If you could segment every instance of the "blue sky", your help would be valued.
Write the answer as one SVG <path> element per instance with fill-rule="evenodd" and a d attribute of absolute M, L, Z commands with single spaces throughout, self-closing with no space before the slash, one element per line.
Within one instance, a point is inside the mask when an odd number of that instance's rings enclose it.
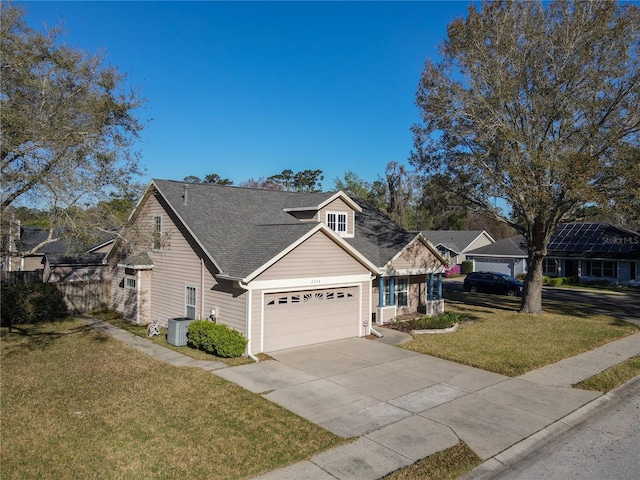
<path fill-rule="evenodd" d="M 426 57 L 437 58 L 437 45 L 445 38 L 447 23 L 466 12 L 469 2 L 441 2 L 15 2 L 28 9 L 27 22 L 34 28 L 65 22 L 64 43 L 93 52 L 105 49 L 108 63 L 128 73 L 128 84 L 139 88 L 148 105 L 137 113 L 142 120 L 151 120 L 137 146 L 147 173 L 140 181 L 156 178 L 180 180 L 186 176 L 216 173 L 235 182 L 277 174 L 284 170 L 322 169 L 324 175 L 323 190 L 333 189 L 333 179 L 351 169 L 368 182 L 377 179 L 389 161 L 406 163 L 413 144 L 409 127 L 419 119 L 413 98 Z"/>

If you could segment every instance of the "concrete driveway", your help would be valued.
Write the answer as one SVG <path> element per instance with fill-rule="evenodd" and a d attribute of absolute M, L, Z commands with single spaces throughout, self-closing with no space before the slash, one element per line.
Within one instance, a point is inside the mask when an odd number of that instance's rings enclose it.
<path fill-rule="evenodd" d="M 364 436 L 364 440 L 373 442 L 414 461 L 456 444 L 461 437 L 482 459 L 489 458 L 587 403 L 600 394 L 516 379 L 402 349 L 373 340 L 354 338 L 277 352 L 270 355 L 276 360 L 217 370 L 216 374 L 266 398 L 342 437 Z"/>

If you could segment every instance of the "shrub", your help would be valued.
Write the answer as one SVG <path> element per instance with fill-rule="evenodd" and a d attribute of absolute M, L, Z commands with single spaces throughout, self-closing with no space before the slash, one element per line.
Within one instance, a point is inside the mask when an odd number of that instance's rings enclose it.
<path fill-rule="evenodd" d="M 428 316 L 424 315 L 418 318 L 405 321 L 401 321 L 393 324 L 393 328 L 403 331 L 409 332 L 415 330 L 446 329 L 466 320 L 467 316 L 463 314 L 450 312 L 448 312 L 435 316 Z"/>
<path fill-rule="evenodd" d="M 456 277 L 460 275 L 460 267 L 459 265 L 455 265 L 445 270 L 445 277 L 449 278 Z"/>
<path fill-rule="evenodd" d="M 200 320 L 191 323 L 188 327 L 187 334 L 188 344 L 194 348 L 222 357 L 228 358 L 241 356 L 245 351 L 248 341 L 241 333 L 225 325 L 219 324 L 204 320 Z"/>
<path fill-rule="evenodd" d="M 14 284 L 1 284 L 1 318 L 0 322 L 1 326 L 8 326 L 20 324 L 30 324 L 51 322 L 68 316 L 68 311 L 64 296 L 53 284 L 43 283 L 18 283 Z"/>
<path fill-rule="evenodd" d="M 461 265 L 461 273 L 466 275 L 473 272 L 473 262 L 471 261 L 463 261 Z"/>
<path fill-rule="evenodd" d="M 556 277 L 558 278 L 552 278 L 549 280 L 549 284 L 552 286 L 560 286 L 564 284 L 564 278 L 560 277 Z"/>

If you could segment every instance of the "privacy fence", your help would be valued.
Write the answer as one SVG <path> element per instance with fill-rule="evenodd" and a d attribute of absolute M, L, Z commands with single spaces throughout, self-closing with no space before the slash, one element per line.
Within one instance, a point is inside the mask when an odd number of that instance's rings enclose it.
<path fill-rule="evenodd" d="M 63 293 L 68 308 L 70 313 L 85 313 L 96 310 L 104 309 L 108 308 L 109 300 L 109 282 L 106 278 L 101 280 L 88 280 L 76 282 L 62 282 L 50 283 Z M 3 284 L 26 283 L 43 283 L 43 275 L 42 271 L 27 271 L 23 272 L 0 272 L 0 279 Z"/>

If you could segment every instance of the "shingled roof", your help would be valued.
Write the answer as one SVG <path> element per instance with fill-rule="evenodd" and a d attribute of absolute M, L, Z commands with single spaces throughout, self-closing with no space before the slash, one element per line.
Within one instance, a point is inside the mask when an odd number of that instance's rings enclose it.
<path fill-rule="evenodd" d="M 306 235 L 318 228 L 319 224 L 312 222 L 301 222 L 284 210 L 313 209 L 331 198 L 336 192 L 316 193 L 303 193 L 253 189 L 212 184 L 187 184 L 185 189 L 185 182 L 153 179 L 152 183 L 196 240 L 211 257 L 223 275 L 235 278 L 245 278 Z"/>
<path fill-rule="evenodd" d="M 421 232 L 428 240 L 436 246 L 441 245 L 458 254 L 465 252 L 465 249 L 485 231 L 481 230 L 426 230 Z"/>
<path fill-rule="evenodd" d="M 388 218 L 388 217 L 364 200 L 355 198 L 354 200 L 363 211 L 356 214 L 355 227 L 355 234 L 353 238 L 347 238 L 346 241 L 378 267 L 383 267 L 391 260 L 418 235 L 408 231 Z"/>

